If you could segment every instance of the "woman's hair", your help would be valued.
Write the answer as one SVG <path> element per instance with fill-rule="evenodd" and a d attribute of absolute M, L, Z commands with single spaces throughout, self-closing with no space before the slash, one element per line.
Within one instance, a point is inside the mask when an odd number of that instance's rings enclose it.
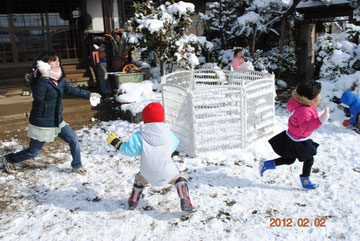
<path fill-rule="evenodd" d="M 60 77 L 65 77 L 65 75 L 61 59 L 60 58 L 55 52 L 51 51 L 42 51 L 38 56 L 34 62 L 32 66 L 37 66 L 37 61 L 41 60 L 42 61 L 46 63 L 56 61 L 56 57 L 57 58 L 59 59 L 60 67 L 62 72 L 62 76 Z"/>
<path fill-rule="evenodd" d="M 234 50 L 234 57 L 237 57 L 235 56 L 239 53 L 237 52 L 242 52 L 243 51 L 242 48 L 238 48 Z"/>
<path fill-rule="evenodd" d="M 42 61 L 46 63 L 54 61 L 56 61 L 56 58 L 60 59 L 59 60 L 60 66 L 62 73 L 61 78 L 66 76 L 65 75 L 65 74 L 62 63 L 60 58 L 55 52 L 51 51 L 42 51 L 36 58 L 32 64 L 30 69 L 26 75 L 25 76 L 25 84 L 28 86 L 34 86 L 36 83 L 41 74 L 40 75 L 40 71 L 37 70 L 37 61 L 41 60 Z"/>
<path fill-rule="evenodd" d="M 296 92 L 301 96 L 305 97 L 310 100 L 316 98 L 321 91 L 321 84 L 320 82 L 310 81 L 304 81 L 300 83 L 299 83 L 296 89 Z"/>

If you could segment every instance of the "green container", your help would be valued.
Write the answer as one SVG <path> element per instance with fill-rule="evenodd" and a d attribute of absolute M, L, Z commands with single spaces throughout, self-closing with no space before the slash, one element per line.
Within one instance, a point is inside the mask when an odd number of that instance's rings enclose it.
<path fill-rule="evenodd" d="M 144 79 L 144 73 L 142 72 L 138 72 L 140 73 L 121 73 L 113 74 L 115 79 L 116 86 L 118 89 L 120 85 L 124 83 L 127 83 L 131 82 L 135 83 L 142 82 Z"/>

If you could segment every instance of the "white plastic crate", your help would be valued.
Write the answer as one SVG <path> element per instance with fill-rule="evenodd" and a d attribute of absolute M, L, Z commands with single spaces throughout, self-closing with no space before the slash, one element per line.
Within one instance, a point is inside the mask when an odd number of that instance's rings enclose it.
<path fill-rule="evenodd" d="M 162 95 L 165 112 L 165 120 L 180 141 L 178 151 L 184 152 L 188 155 L 194 157 L 210 152 L 219 152 L 231 149 L 240 149 L 252 142 L 264 137 L 270 137 L 273 133 L 273 123 L 275 115 L 275 94 L 274 75 L 266 73 L 251 71 L 236 71 L 205 69 L 186 71 L 178 71 L 162 77 Z"/>

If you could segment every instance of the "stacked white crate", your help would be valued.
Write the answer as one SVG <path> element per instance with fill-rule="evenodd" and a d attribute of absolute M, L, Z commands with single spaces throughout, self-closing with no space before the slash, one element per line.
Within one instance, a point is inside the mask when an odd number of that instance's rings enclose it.
<path fill-rule="evenodd" d="M 219 152 L 234 149 L 241 149 L 250 143 L 259 139 L 273 134 L 273 122 L 275 114 L 275 105 L 274 101 L 275 95 L 274 75 L 266 73 L 251 71 L 234 71 L 207 69 L 200 70 L 178 71 L 162 77 L 162 94 L 165 111 L 165 120 L 180 141 L 178 151 L 184 152 L 188 155 L 194 157 L 210 152 Z"/>

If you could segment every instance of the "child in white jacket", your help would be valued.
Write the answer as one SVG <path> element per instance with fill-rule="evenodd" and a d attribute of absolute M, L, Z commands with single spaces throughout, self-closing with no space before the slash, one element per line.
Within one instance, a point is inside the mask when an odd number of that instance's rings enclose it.
<path fill-rule="evenodd" d="M 172 160 L 171 156 L 178 146 L 179 141 L 175 135 L 167 127 L 164 122 L 164 109 L 162 105 L 154 102 L 147 105 L 144 109 L 142 113 L 143 120 L 145 124 L 141 127 L 139 131 L 133 134 L 125 144 L 112 133 L 107 137 L 107 142 L 119 149 L 123 154 L 131 156 L 141 154 L 140 171 L 135 176 L 135 180 L 130 198 L 128 200 L 129 209 L 133 210 L 137 207 L 141 194 L 145 186 L 149 183 L 155 186 L 162 186 L 168 184 L 175 184 L 180 198 L 181 211 L 194 212 L 196 208 L 191 204 L 186 177 L 185 173 L 180 172 Z"/>

